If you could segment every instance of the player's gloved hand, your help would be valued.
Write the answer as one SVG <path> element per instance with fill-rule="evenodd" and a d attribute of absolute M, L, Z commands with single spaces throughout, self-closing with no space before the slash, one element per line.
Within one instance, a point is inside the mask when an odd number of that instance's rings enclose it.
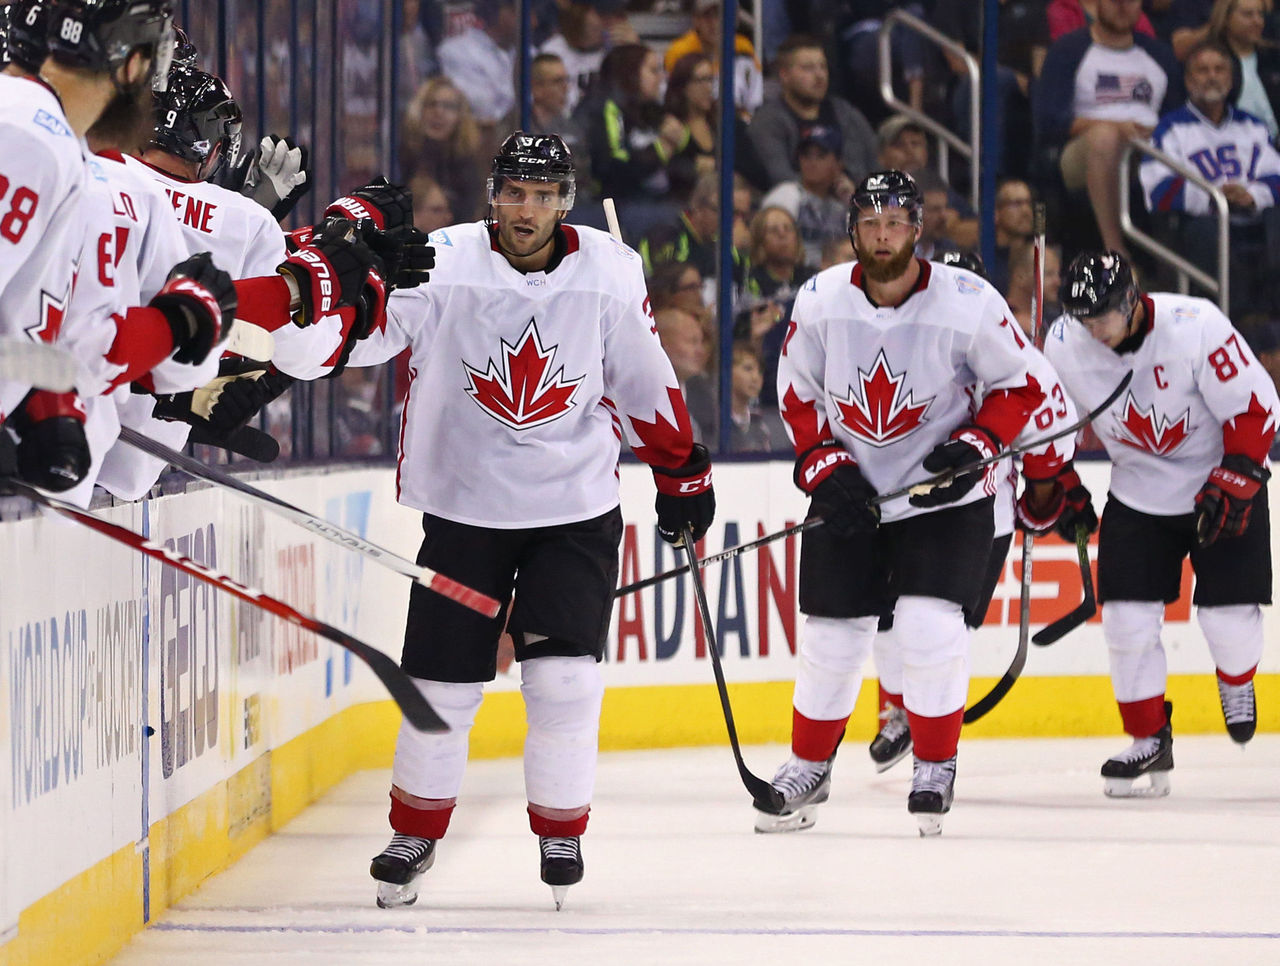
<path fill-rule="evenodd" d="M 927 473 L 938 474 L 947 471 L 958 471 L 1000 453 L 1002 447 L 1001 442 L 986 429 L 975 424 L 967 424 L 955 429 L 947 442 L 938 445 L 922 460 L 922 467 Z M 910 496 L 909 503 L 917 507 L 934 507 L 952 503 L 962 498 L 977 484 L 982 474 L 978 471 L 955 476 L 951 481 L 935 487 L 928 493 Z"/>
<path fill-rule="evenodd" d="M 268 403 L 282 395 L 295 380 L 267 364 L 228 355 L 220 360 L 218 377 L 194 391 L 157 397 L 153 413 L 157 418 L 185 422 L 193 426 L 188 441 L 225 448 L 262 462 L 269 462 L 279 455 L 279 446 L 270 436 L 247 424 Z"/>
<path fill-rule="evenodd" d="M 387 231 L 413 226 L 413 209 L 411 192 L 404 186 L 390 183 L 384 176 L 380 176 L 371 182 L 331 202 L 324 212 L 325 217 L 340 216 L 356 221 L 369 220 L 380 230 Z"/>
<path fill-rule="evenodd" d="M 308 152 L 305 146 L 297 144 L 287 137 L 283 138 L 268 135 L 261 139 L 256 161 L 256 181 L 250 196 L 254 201 L 271 211 L 273 217 L 278 221 L 288 216 L 298 202 L 313 186 L 308 175 Z"/>
<path fill-rule="evenodd" d="M 230 191 L 251 196 L 255 185 L 250 176 L 255 170 L 256 152 L 249 150 L 241 150 L 234 161 L 225 161 L 217 166 L 208 181 Z"/>
<path fill-rule="evenodd" d="M 299 306 L 294 316 L 294 323 L 302 327 L 308 326 L 339 308 L 354 305 L 372 272 L 384 279 L 385 270 L 380 260 L 362 239 L 356 224 L 346 219 L 330 218 L 316 228 L 309 242 L 287 257 L 277 269 L 296 290 Z"/>
<path fill-rule="evenodd" d="M 713 522 L 715 510 L 715 498 L 712 483 L 710 457 L 705 445 L 694 443 L 688 459 L 682 466 L 674 468 L 652 467 L 657 491 L 655 502 L 659 533 L 666 542 L 677 545 L 682 541 L 682 529 L 689 526 L 695 540 L 701 540 Z"/>
<path fill-rule="evenodd" d="M 1249 524 L 1253 500 L 1259 490 L 1270 478 L 1271 472 L 1243 454 L 1228 454 L 1223 457 L 1221 465 L 1212 470 L 1207 481 L 1196 496 L 1196 534 L 1198 547 L 1207 547 L 1221 537 L 1238 537 L 1245 533 Z"/>
<path fill-rule="evenodd" d="M 83 480 L 90 469 L 91 457 L 84 427 L 86 415 L 83 403 L 75 392 L 55 393 L 45 390 L 32 390 L 4 423 L 5 429 L 18 434 L 14 452 L 17 474 L 22 480 L 36 487 L 53 492 L 61 492 L 71 489 Z"/>
<path fill-rule="evenodd" d="M 1092 505 L 1091 493 L 1083 484 L 1073 466 L 1068 466 L 1058 478 L 1064 490 L 1064 507 L 1055 524 L 1055 530 L 1065 542 L 1074 543 L 1078 527 L 1083 526 L 1088 534 L 1098 530 L 1099 519 Z"/>
<path fill-rule="evenodd" d="M 863 475 L 852 455 L 834 440 L 826 440 L 803 453 L 797 460 L 794 471 L 795 484 L 813 497 L 813 512 L 822 518 L 825 528 L 837 538 L 847 539 L 857 534 L 872 531 L 879 525 L 880 509 L 867 502 L 876 495 L 875 489 Z"/>
<path fill-rule="evenodd" d="M 356 344 L 366 338 L 376 328 L 384 327 L 388 289 L 381 277 L 372 271 L 354 307 L 340 310 L 343 323 L 341 344 L 329 361 L 332 368 L 321 378 L 333 378 L 340 375 L 345 369 Z"/>
<path fill-rule="evenodd" d="M 1065 493 L 1061 484 L 1057 479 L 1047 480 L 1025 480 L 1023 491 L 1015 505 L 1015 525 L 1018 530 L 1038 536 L 1043 536 L 1053 530 L 1066 506 Z"/>
<path fill-rule="evenodd" d="M 187 364 L 199 364 L 214 347 L 224 341 L 230 332 L 238 302 L 234 284 L 229 274 L 214 265 L 210 252 L 200 252 L 174 266 L 161 290 L 152 298 L 149 305 L 163 313 L 169 324 L 175 348 L 171 358 L 176 362 Z"/>
<path fill-rule="evenodd" d="M 370 221 L 360 222 L 364 227 L 363 234 L 366 242 L 385 265 L 388 292 L 396 290 L 416 287 L 427 282 L 435 265 L 435 249 L 428 241 L 428 236 L 419 229 L 409 226 L 383 231 L 375 229 Z"/>

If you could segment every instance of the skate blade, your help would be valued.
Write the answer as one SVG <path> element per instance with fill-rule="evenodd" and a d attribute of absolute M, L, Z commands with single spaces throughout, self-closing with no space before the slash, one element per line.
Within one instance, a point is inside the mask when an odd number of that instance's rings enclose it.
<path fill-rule="evenodd" d="M 379 881 L 378 885 L 376 901 L 379 908 L 388 909 L 412 906 L 418 898 L 418 877 L 409 883 L 403 885 Z"/>
<path fill-rule="evenodd" d="M 1150 785 L 1135 785 L 1135 779 L 1109 777 L 1105 779 L 1104 794 L 1112 798 L 1151 798 L 1168 796 L 1170 789 L 1169 772 L 1147 772 Z"/>
<path fill-rule="evenodd" d="M 941 835 L 943 822 L 943 813 L 914 813 L 917 821 L 920 837 L 933 837 Z"/>
<path fill-rule="evenodd" d="M 562 909 L 569 887 L 566 885 L 554 885 L 550 886 L 555 904 L 556 912 Z"/>
<path fill-rule="evenodd" d="M 810 804 L 802 807 L 791 813 L 784 815 L 775 815 L 756 810 L 755 831 L 764 834 L 797 831 L 812 827 L 816 821 L 816 804 Z"/>
<path fill-rule="evenodd" d="M 908 744 L 900 754 L 885 761 L 875 763 L 875 769 L 877 773 L 882 773 L 888 770 L 911 754 L 912 750 L 912 745 Z"/>

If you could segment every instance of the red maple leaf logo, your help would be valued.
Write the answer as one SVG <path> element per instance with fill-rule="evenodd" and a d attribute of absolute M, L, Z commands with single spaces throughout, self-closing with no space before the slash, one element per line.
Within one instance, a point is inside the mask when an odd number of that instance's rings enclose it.
<path fill-rule="evenodd" d="M 847 397 L 841 398 L 833 394 L 832 399 L 840 411 L 839 421 L 856 437 L 876 447 L 885 446 L 914 432 L 924 421 L 924 415 L 935 397 L 930 397 L 918 403 L 910 391 L 903 393 L 904 373 L 893 373 L 881 349 L 870 372 L 859 370 L 860 390 L 850 385 Z"/>
<path fill-rule="evenodd" d="M 523 334 L 514 346 L 502 340 L 500 365 L 489 359 L 483 371 L 463 361 L 469 384 L 466 391 L 487 413 L 512 429 L 523 430 L 546 424 L 564 415 L 575 405 L 573 398 L 586 375 L 565 380 L 562 367 L 552 374 L 550 370 L 557 346 L 543 347 L 535 320 L 531 318 Z"/>
<path fill-rule="evenodd" d="M 1123 444 L 1159 456 L 1169 455 L 1186 440 L 1189 434 L 1189 408 L 1178 420 L 1170 422 L 1166 417 L 1155 415 L 1154 406 L 1145 409 L 1137 404 L 1131 393 L 1127 393 L 1125 404 L 1120 417 L 1120 434 L 1113 437 Z"/>

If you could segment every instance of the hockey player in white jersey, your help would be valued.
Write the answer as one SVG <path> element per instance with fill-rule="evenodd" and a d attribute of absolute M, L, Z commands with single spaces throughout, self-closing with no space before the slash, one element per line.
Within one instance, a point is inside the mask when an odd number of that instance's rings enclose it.
<path fill-rule="evenodd" d="M 390 821 L 395 836 L 371 866 L 382 907 L 411 904 L 451 820 L 466 765 L 468 736 L 486 682 L 495 678 L 498 640 L 506 621 L 520 666 L 529 730 L 524 753 L 528 821 L 539 842 L 541 874 L 560 906 L 566 889 L 584 876 L 581 846 L 593 792 L 602 683 L 599 666 L 611 616 L 622 528 L 617 468 L 623 438 L 654 471 L 659 531 L 673 543 L 686 525 L 701 537 L 715 513 L 708 453 L 694 441 L 678 382 L 656 336 L 638 255 L 602 231 L 562 223 L 575 197 L 573 160 L 559 136 L 515 133 L 506 140 L 492 162 L 487 220 L 432 232 L 438 264 L 430 284 L 390 295 L 384 320 L 351 352 L 350 365 L 377 365 L 410 348 L 410 387 L 404 411 L 397 481 L 398 501 L 423 513 L 425 537 L 418 559 L 509 603 L 496 619 L 488 620 L 431 593 L 411 592 L 402 664 L 452 729 L 445 735 L 429 735 L 402 727 L 393 768 Z"/>
<path fill-rule="evenodd" d="M 865 177 L 852 198 L 849 227 L 858 262 L 834 266 L 809 280 L 797 296 L 778 367 L 779 404 L 797 453 L 795 483 L 812 497 L 811 513 L 826 523 L 804 534 L 800 568 L 800 606 L 806 617 L 794 697 L 792 755 L 772 780 L 785 799 L 777 814 L 757 811 L 757 831 L 782 831 L 811 826 L 815 807 L 829 796 L 832 763 L 857 694 L 880 616 L 891 605 L 903 662 L 903 696 L 914 744 L 914 773 L 908 804 L 923 834 L 937 834 L 953 799 L 957 746 L 968 682 L 968 634 L 963 611 L 976 605 L 993 539 L 991 473 L 962 473 L 929 493 L 874 508 L 867 503 L 874 495 L 946 470 L 958 471 L 1010 445 L 1045 396 L 1028 369 L 1024 338 L 999 293 L 968 272 L 913 258 L 921 224 L 921 196 L 912 178 L 900 171 L 880 171 Z M 974 414 L 965 388 L 979 383 L 985 390 Z"/>
<path fill-rule="evenodd" d="M 229 329 L 236 298 L 228 277 L 202 259 L 188 259 L 173 270 L 148 307 L 137 308 L 107 292 L 111 268 L 85 240 L 86 217 L 99 215 L 105 194 L 92 198 L 99 179 L 86 167 L 82 137 L 96 123 L 139 116 L 150 95 L 152 71 L 163 68 L 171 46 L 169 3 L 114 0 L 66 0 L 51 4 L 20 3 L 9 36 L 14 40 L 0 104 L 13 123 L 0 139 L 0 164 L 6 186 L 12 186 L 14 204 L 25 198 L 30 204 L 10 212 L 6 239 L 16 246 L 0 275 L 12 273 L 4 284 L 3 314 L 18 320 L 30 336 L 57 338 L 80 356 L 88 391 L 103 391 L 116 379 L 136 376 L 171 354 L 194 362 L 205 357 Z M 85 475 L 89 465 L 83 406 L 73 394 L 53 394 L 32 392 L 7 424 L 19 432 L 18 465 L 25 479 L 49 489 L 65 490 Z M 42 79 L 33 74 L 42 38 L 35 34 L 47 14 L 50 55 Z M 72 292 L 76 268 L 82 268 L 82 285 Z M 31 34 L 29 44 L 19 45 L 21 30 Z"/>
<path fill-rule="evenodd" d="M 980 627 L 1002 576 L 1014 532 L 1018 471 L 1029 481 L 1054 481 L 1067 472 L 1074 453 L 1074 439 L 1065 438 L 1031 448 L 1017 462 L 1011 458 L 995 464 L 996 491 L 993 505 L 994 535 L 981 590 L 974 606 L 965 608 L 965 622 L 972 631 Z M 902 697 L 902 655 L 889 614 L 882 615 L 873 650 L 878 680 L 880 730 L 867 748 L 878 772 L 886 771 L 912 751 L 909 723 Z M 1028 421 L 1015 443 L 1022 446 L 1051 435 L 1076 420 L 1076 412 L 1054 370 L 1028 338 L 1022 347 L 1027 356 L 1029 371 L 1045 393 L 1045 400 Z M 937 261 L 973 272 L 989 285 L 984 264 L 976 253 L 948 251 L 939 255 Z M 1033 532 L 1047 532 L 1037 521 Z M 978 387 L 974 387 L 971 398 L 979 399 Z"/>
<path fill-rule="evenodd" d="M 1045 351 L 1080 408 L 1096 408 L 1127 371 L 1134 374 L 1127 390 L 1093 425 L 1114 466 L 1099 536 L 1098 596 L 1110 658 L 1111 678 L 1124 728 L 1134 742 L 1101 766 L 1107 795 L 1168 794 L 1172 761 L 1171 704 L 1165 699 L 1166 661 L 1160 633 L 1164 606 L 1178 598 L 1182 563 L 1188 556 L 1197 578 L 1193 601 L 1215 665 L 1223 715 L 1230 737 L 1244 745 L 1257 727 L 1253 679 L 1263 648 L 1261 605 L 1271 602 L 1272 580 L 1267 492 L 1267 455 L 1276 431 L 1277 395 L 1271 378 L 1229 320 L 1209 301 L 1175 294 L 1141 292 L 1125 259 L 1113 252 L 1080 254 L 1063 275 L 1062 315 L 1051 327 Z M 1096 519 L 1086 490 L 1067 511 L 1088 523 Z"/>

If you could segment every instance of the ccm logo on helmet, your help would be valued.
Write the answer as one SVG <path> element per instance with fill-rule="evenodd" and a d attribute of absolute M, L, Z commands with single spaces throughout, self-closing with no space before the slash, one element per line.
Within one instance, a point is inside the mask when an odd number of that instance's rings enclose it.
<path fill-rule="evenodd" d="M 846 451 L 840 450 L 829 453 L 805 468 L 804 475 L 804 482 L 806 487 L 814 482 L 815 478 L 831 467 L 843 462 L 855 462 L 852 456 Z"/>
<path fill-rule="evenodd" d="M 312 277 L 321 296 L 321 303 L 317 308 L 317 312 L 321 314 L 329 312 L 333 306 L 333 285 L 331 271 L 329 264 L 318 252 L 306 249 L 301 249 L 295 254 L 298 258 L 309 264 L 313 269 Z"/>

